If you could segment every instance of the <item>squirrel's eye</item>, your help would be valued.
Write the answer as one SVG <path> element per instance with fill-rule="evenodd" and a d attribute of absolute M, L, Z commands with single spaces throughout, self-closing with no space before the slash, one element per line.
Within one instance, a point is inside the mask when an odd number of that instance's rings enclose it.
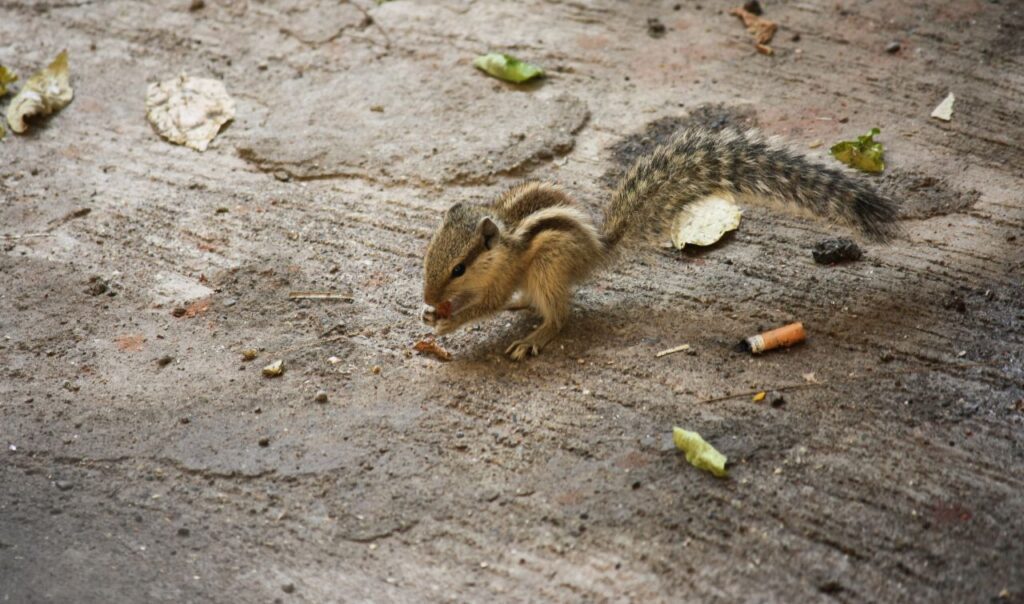
<path fill-rule="evenodd" d="M 460 263 L 453 268 L 451 273 L 453 278 L 461 277 L 465 272 L 466 268 L 464 264 Z"/>

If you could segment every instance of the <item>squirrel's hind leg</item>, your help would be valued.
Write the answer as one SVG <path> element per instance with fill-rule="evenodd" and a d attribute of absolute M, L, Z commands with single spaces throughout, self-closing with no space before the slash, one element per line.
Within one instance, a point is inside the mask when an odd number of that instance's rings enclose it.
<path fill-rule="evenodd" d="M 527 281 L 527 297 L 531 302 L 530 307 L 536 310 L 542 317 L 542 324 L 524 338 L 513 343 L 506 351 L 512 360 L 519 361 L 529 355 L 536 356 L 561 330 L 567 321 L 569 315 L 571 290 L 566 285 L 566 275 L 541 274 Z"/>

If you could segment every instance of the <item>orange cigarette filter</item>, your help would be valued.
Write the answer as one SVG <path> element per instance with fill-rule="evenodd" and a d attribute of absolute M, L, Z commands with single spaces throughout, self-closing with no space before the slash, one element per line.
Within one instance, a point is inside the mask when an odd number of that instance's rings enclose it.
<path fill-rule="evenodd" d="M 797 322 L 747 338 L 744 342 L 746 348 L 751 352 L 756 354 L 778 348 L 788 347 L 801 342 L 805 340 L 806 335 L 802 322 Z"/>

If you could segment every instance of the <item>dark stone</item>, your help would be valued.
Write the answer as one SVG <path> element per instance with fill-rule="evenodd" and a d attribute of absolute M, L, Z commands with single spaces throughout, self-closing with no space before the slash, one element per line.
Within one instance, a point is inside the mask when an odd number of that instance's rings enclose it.
<path fill-rule="evenodd" d="M 814 261 L 820 264 L 833 264 L 846 261 L 855 261 L 860 259 L 863 255 L 862 251 L 854 241 L 843 238 L 820 240 L 812 252 Z"/>
<path fill-rule="evenodd" d="M 892 54 L 899 52 L 901 49 L 901 43 L 897 41 L 892 41 L 887 44 L 885 48 L 885 52 Z"/>
<path fill-rule="evenodd" d="M 649 18 L 647 21 L 647 27 L 648 35 L 654 38 L 659 38 L 665 35 L 667 28 L 658 18 Z"/>
<path fill-rule="evenodd" d="M 268 447 L 270 443 L 270 439 L 267 437 L 263 437 L 259 439 L 258 443 L 260 447 Z"/>
<path fill-rule="evenodd" d="M 759 16 L 763 14 L 763 10 L 758 0 L 747 0 L 743 5 L 743 9 L 755 15 Z"/>

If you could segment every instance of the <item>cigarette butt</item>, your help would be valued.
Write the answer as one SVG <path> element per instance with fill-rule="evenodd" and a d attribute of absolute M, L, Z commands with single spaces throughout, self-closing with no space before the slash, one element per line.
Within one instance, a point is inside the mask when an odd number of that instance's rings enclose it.
<path fill-rule="evenodd" d="M 747 338 L 741 344 L 742 348 L 756 354 L 778 348 L 788 347 L 806 340 L 806 334 L 802 323 L 797 322 Z"/>

